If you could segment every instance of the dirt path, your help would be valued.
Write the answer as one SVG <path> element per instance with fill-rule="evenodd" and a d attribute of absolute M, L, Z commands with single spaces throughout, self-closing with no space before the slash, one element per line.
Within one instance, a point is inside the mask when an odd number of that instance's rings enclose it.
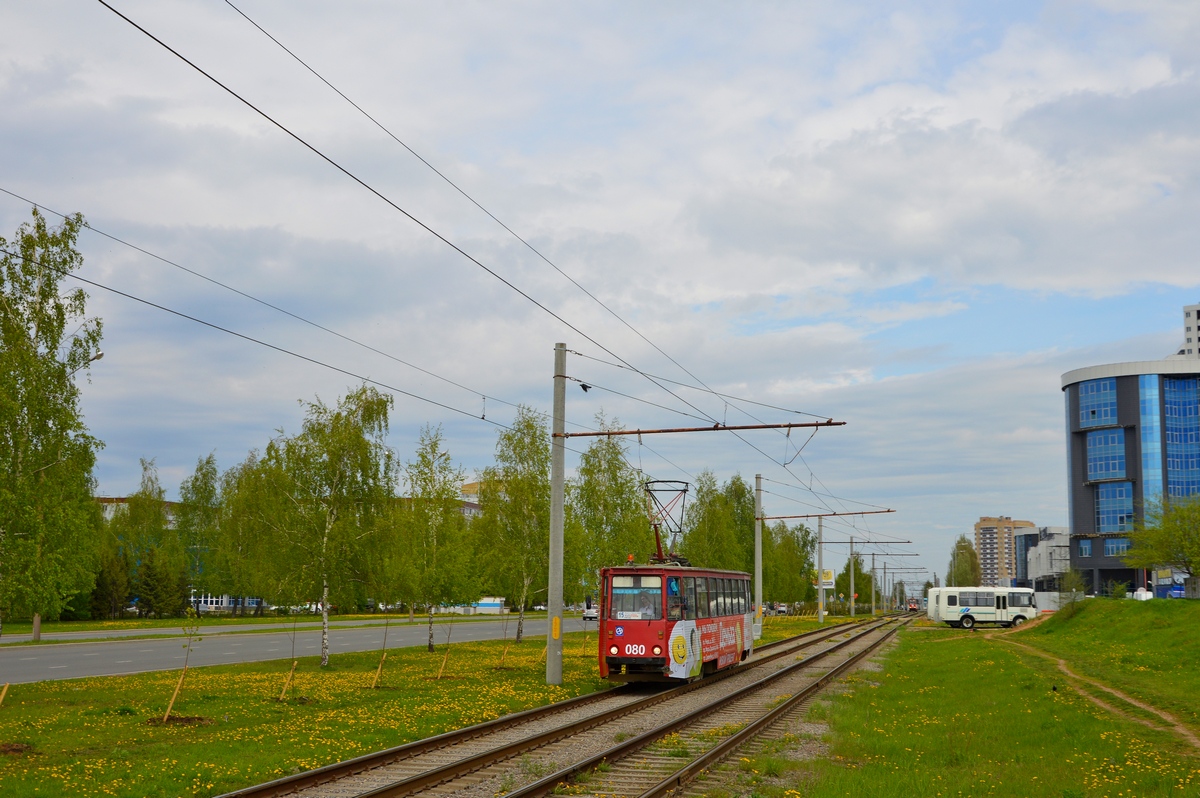
<path fill-rule="evenodd" d="M 1126 720 L 1133 721 L 1153 729 L 1163 728 L 1144 718 L 1134 716 L 1082 689 L 1078 683 L 1082 682 L 1107 693 L 1129 704 L 1160 718 L 1180 737 L 1194 748 L 1200 751 L 1200 737 L 1171 714 L 1102 683 L 1079 675 L 1070 670 L 1065 660 L 1049 653 L 1009 638 L 1010 632 L 985 635 L 989 638 L 996 637 L 1029 653 L 1055 663 L 1060 672 L 1064 674 L 1068 685 L 1079 694 L 1101 708 Z"/>

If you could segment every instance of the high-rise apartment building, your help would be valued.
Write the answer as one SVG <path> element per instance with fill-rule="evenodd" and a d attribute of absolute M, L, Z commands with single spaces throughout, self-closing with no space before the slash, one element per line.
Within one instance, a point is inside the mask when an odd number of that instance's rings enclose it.
<path fill-rule="evenodd" d="M 1148 502 L 1200 494 L 1200 304 L 1183 306 L 1183 341 L 1176 353 L 1164 359 L 1093 366 L 1068 372 L 1061 377 L 1066 409 L 1071 566 L 1089 576 L 1089 591 L 1104 593 L 1110 585 L 1124 584 L 1127 590 L 1148 585 L 1151 574 L 1129 568 L 1122 559 L 1131 544 L 1128 535 Z"/>
<path fill-rule="evenodd" d="M 1016 561 L 1014 555 L 1014 532 L 1037 528 L 1031 521 L 1015 520 L 1006 516 L 982 517 L 975 525 L 975 548 L 980 561 L 981 575 L 981 586 L 1011 587 L 1016 576 Z"/>

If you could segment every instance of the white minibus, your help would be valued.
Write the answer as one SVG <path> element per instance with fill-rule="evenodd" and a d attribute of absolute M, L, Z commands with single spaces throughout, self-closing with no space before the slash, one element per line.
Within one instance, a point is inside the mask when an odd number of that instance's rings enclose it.
<path fill-rule="evenodd" d="M 928 597 L 927 617 L 934 622 L 944 622 L 954 627 L 970 629 L 979 623 L 993 623 L 1008 627 L 1017 626 L 1036 617 L 1038 612 L 1034 591 L 1029 588 L 1002 588 L 974 586 L 931 588 Z"/>

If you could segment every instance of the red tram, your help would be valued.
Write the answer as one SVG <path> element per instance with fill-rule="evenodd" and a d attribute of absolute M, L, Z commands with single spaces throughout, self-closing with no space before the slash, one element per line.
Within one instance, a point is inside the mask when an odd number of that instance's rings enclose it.
<path fill-rule="evenodd" d="M 735 665 L 747 658 L 753 651 L 753 608 L 749 575 L 739 572 L 696 568 L 668 561 L 643 565 L 628 565 L 602 569 L 599 627 L 599 668 L 601 677 L 621 682 L 687 680 Z"/>

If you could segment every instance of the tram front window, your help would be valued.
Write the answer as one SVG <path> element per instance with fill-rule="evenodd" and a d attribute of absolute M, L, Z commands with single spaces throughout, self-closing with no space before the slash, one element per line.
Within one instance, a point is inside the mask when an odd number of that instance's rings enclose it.
<path fill-rule="evenodd" d="M 610 618 L 616 620 L 659 620 L 662 614 L 662 578 L 658 575 L 614 575 L 612 579 L 611 600 L 609 604 Z"/>

